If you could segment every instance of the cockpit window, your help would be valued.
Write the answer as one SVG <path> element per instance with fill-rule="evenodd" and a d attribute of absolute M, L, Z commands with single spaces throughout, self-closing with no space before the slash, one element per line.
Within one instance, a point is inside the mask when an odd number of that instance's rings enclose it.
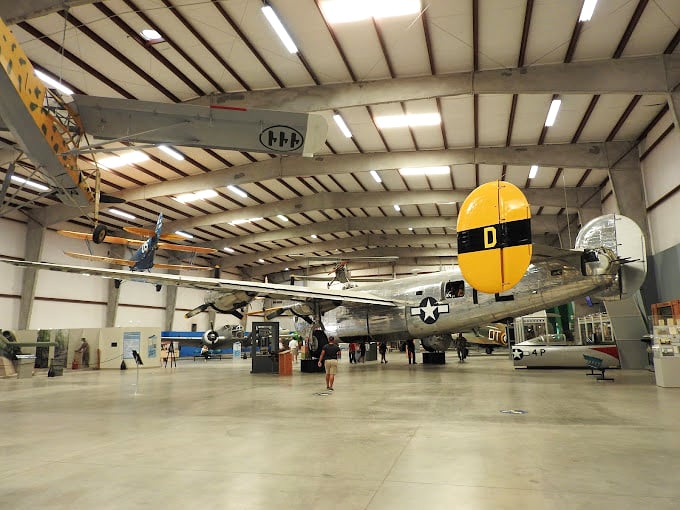
<path fill-rule="evenodd" d="M 447 298 L 451 298 L 464 297 L 465 293 L 465 285 L 463 280 L 458 281 L 448 282 L 445 284 L 445 288 L 444 297 Z"/>

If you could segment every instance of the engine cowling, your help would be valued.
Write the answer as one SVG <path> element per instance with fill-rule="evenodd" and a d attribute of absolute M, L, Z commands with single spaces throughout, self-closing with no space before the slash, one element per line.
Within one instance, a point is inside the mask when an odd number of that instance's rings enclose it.
<path fill-rule="evenodd" d="M 429 352 L 443 352 L 447 350 L 450 346 L 452 342 L 452 336 L 449 334 L 441 334 L 439 335 L 434 335 L 422 338 L 421 339 L 421 344 L 424 349 Z"/>

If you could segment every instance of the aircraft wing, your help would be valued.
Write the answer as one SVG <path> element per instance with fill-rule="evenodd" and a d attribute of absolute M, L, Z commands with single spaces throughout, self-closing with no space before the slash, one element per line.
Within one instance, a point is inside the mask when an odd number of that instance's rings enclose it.
<path fill-rule="evenodd" d="M 85 130 L 97 138 L 182 146 L 201 147 L 264 153 L 288 154 L 310 156 L 322 148 L 326 139 L 328 127 L 326 120 L 320 114 L 272 111 L 214 105 L 210 107 L 187 104 L 162 103 L 118 98 L 109 98 L 79 95 L 72 96 Z"/>
<path fill-rule="evenodd" d="M 151 237 L 155 232 L 151 229 L 129 226 L 123 227 L 124 231 L 143 237 Z M 186 238 L 180 235 L 171 233 L 161 234 L 160 239 L 167 241 L 182 241 L 186 239 Z"/>
<path fill-rule="evenodd" d="M 212 248 L 195 246 L 187 245 L 181 245 L 170 243 L 159 242 L 157 245 L 159 249 L 164 249 L 169 250 L 189 252 L 195 253 L 210 254 L 214 254 L 219 250 Z"/>
<path fill-rule="evenodd" d="M 128 246 L 137 247 L 141 246 L 145 241 L 125 238 L 107 235 L 104 240 L 104 242 L 114 244 L 119 244 Z M 91 241 L 93 237 L 92 233 L 87 233 L 64 230 L 58 230 L 57 233 L 66 237 L 74 238 L 79 239 Z"/>
<path fill-rule="evenodd" d="M 182 270 L 213 270 L 214 268 L 209 266 L 189 265 L 166 264 L 162 263 L 158 263 L 154 262 L 153 267 L 159 269 Z"/>
<path fill-rule="evenodd" d="M 44 262 L 36 262 L 8 259 L 0 259 L 1 261 L 22 267 L 26 267 L 115 279 L 140 281 L 154 284 L 179 286 L 209 291 L 221 291 L 226 293 L 240 291 L 248 293 L 253 298 L 257 296 L 302 301 L 320 301 L 338 306 L 342 304 L 370 304 L 388 307 L 396 306 L 398 302 L 358 290 L 348 291 L 305 288 L 279 284 L 219 279 L 206 277 L 191 277 L 183 275 L 179 275 L 139 272 L 134 272 L 112 269 L 63 265 Z"/>
<path fill-rule="evenodd" d="M 71 252 L 63 252 L 68 256 L 81 259 L 86 260 L 101 262 L 112 264 L 122 265 L 131 267 L 135 265 L 135 261 L 126 259 L 120 259 L 111 257 L 101 256 Z"/>

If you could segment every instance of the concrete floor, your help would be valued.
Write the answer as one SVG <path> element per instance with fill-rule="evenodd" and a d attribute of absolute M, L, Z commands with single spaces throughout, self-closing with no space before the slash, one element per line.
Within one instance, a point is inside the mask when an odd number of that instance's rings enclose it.
<path fill-rule="evenodd" d="M 136 371 L 67 371 L 63 377 L 0 380 L 0 416 L 4 434 L 0 438 L 0 508 L 5 509 L 299 509 L 551 509 L 677 509 L 680 504 L 680 389 L 657 388 L 650 373 L 642 371 L 612 371 L 616 382 L 598 382 L 581 370 L 515 370 L 505 356 L 472 356 L 466 364 L 456 363 L 452 354 L 446 366 L 409 366 L 403 353 L 389 353 L 389 364 L 350 365 L 343 358 L 333 394 L 324 397 L 324 374 L 300 374 L 284 377 L 249 373 L 250 361 L 179 361 L 177 369 L 146 369 L 140 372 L 140 386 L 135 388 Z M 528 414 L 501 414 L 506 409 L 524 409 Z"/>

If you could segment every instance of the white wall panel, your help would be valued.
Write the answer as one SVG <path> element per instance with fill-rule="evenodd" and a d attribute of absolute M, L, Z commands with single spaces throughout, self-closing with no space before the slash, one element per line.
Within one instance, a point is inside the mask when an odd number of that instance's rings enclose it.
<path fill-rule="evenodd" d="M 0 297 L 0 329 L 4 330 L 9 329 L 14 329 L 18 328 L 18 323 L 20 303 L 20 298 Z"/>
<path fill-rule="evenodd" d="M 61 329 L 84 328 L 97 328 L 101 327 L 105 324 L 106 304 L 69 303 L 49 300 L 50 301 L 36 299 L 33 306 L 33 312 L 29 324 L 29 329 Z"/>
<path fill-rule="evenodd" d="M 680 230 L 677 225 L 678 220 L 677 214 L 680 207 L 680 196 L 676 196 L 660 204 L 660 205 L 648 213 L 648 222 L 651 238 L 651 249 L 653 254 L 659 253 L 680 243 Z"/>
<path fill-rule="evenodd" d="M 162 328 L 165 320 L 165 309 L 141 309 L 136 307 L 124 306 L 119 306 L 115 326 L 118 327 L 155 327 Z"/>
<path fill-rule="evenodd" d="M 0 219 L 0 237 L 2 240 L 0 247 L 0 255 L 7 257 L 24 258 L 25 254 L 25 246 L 26 226 L 25 224 L 14 220 Z"/>

